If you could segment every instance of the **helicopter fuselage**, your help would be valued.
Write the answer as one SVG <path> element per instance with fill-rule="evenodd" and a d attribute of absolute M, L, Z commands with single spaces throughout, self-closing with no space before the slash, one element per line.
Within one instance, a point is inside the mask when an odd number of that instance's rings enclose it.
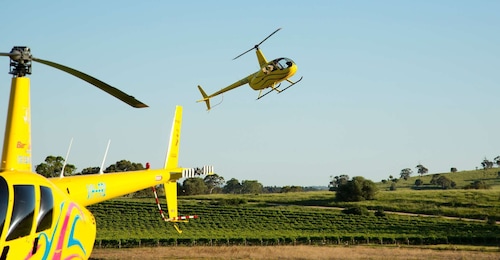
<path fill-rule="evenodd" d="M 263 66 L 262 66 L 260 70 L 253 74 L 249 76 L 249 81 L 248 83 L 251 88 L 255 90 L 261 90 L 266 88 L 271 87 L 291 77 L 295 74 L 297 70 L 297 66 L 291 59 L 287 58 L 279 58 L 269 62 Z"/>
<path fill-rule="evenodd" d="M 41 175 L 29 172 L 5 171 L 0 174 L 0 245 L 1 259 L 63 259 L 74 258 L 85 259 L 89 258 L 93 248 L 96 235 L 96 223 L 92 214 L 84 207 L 70 198 L 67 193 L 61 190 L 50 181 Z"/>

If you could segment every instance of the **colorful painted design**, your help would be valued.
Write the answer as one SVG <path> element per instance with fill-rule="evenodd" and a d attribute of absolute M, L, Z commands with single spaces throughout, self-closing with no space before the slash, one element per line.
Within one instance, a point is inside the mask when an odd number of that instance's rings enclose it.
<path fill-rule="evenodd" d="M 88 191 L 87 199 L 90 199 L 96 197 L 105 197 L 106 195 L 106 184 L 102 182 L 101 182 L 97 184 L 97 186 L 93 184 L 88 184 L 87 187 L 87 193 Z"/>
<path fill-rule="evenodd" d="M 39 236 L 39 244 L 38 249 L 40 249 L 43 239 L 45 242 L 45 250 L 41 259 L 65 260 L 68 259 L 85 259 L 87 252 L 82 243 L 75 236 L 75 228 L 77 223 L 83 218 L 84 214 L 77 204 L 73 202 L 70 202 L 68 208 L 63 216 L 63 209 L 66 203 L 64 202 L 60 204 L 61 214 L 59 215 L 52 233 L 50 237 L 43 231 Z M 71 248 L 76 247 L 81 250 L 82 254 L 73 254 L 63 258 L 62 254 L 65 248 Z M 27 260 L 32 258 L 32 251 L 24 258 Z M 70 221 L 73 210 L 77 211 L 71 223 Z M 59 229 L 59 224 L 62 217 L 64 217 L 60 231 Z M 67 247 L 64 247 L 64 243 L 67 239 Z M 55 245 L 55 250 L 50 250 L 54 247 Z M 51 255 L 50 255 L 51 251 L 55 252 Z M 69 235 L 67 236 L 68 231 L 69 228 Z"/>

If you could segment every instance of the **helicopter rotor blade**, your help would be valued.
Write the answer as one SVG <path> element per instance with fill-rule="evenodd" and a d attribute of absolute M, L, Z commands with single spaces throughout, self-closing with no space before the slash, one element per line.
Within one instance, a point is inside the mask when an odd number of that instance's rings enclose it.
<path fill-rule="evenodd" d="M 232 59 L 234 60 L 240 57 L 254 49 L 258 49 L 260 45 L 273 35 L 277 32 L 283 28 L 279 28 L 272 33 L 259 43 L 257 44 L 252 48 L 241 54 L 234 58 Z"/>
<path fill-rule="evenodd" d="M 91 76 L 79 71 L 63 65 L 53 62 L 33 57 L 31 57 L 32 60 L 41 63 L 58 69 L 68 73 L 89 83 L 95 86 L 135 108 L 143 108 L 148 106 L 140 101 L 116 88 L 109 85 Z M 6 53 L 2 53 L 1 56 L 10 56 L 13 54 L 3 55 Z"/>
<path fill-rule="evenodd" d="M 254 49 L 255 49 L 259 46 L 256 45 L 256 46 L 250 49 L 234 58 L 232 59 L 234 60 L 238 58 L 251 51 Z"/>
<path fill-rule="evenodd" d="M 15 58 L 13 57 L 19 54 L 15 53 L 0 53 L 0 56 L 10 56 L 8 57 Z"/>
<path fill-rule="evenodd" d="M 276 30 L 268 36 L 258 44 L 256 45 L 259 46 L 260 45 L 269 38 L 273 35 L 280 30 L 282 29 L 280 28 L 279 28 Z"/>

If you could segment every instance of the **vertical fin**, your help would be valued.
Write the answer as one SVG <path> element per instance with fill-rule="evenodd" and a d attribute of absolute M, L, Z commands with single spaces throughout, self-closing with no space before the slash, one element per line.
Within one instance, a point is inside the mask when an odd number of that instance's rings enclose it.
<path fill-rule="evenodd" d="M 175 181 L 169 181 L 171 182 L 166 182 L 164 185 L 166 199 L 168 211 L 168 218 L 175 221 L 177 219 L 178 215 L 177 194 L 177 182 Z"/>
<path fill-rule="evenodd" d="M 177 171 L 179 167 L 178 166 L 178 159 L 180 140 L 182 117 L 182 106 L 176 106 L 176 108 L 173 122 L 170 136 L 169 145 L 167 152 L 165 163 L 165 169 L 171 171 Z M 169 219 L 175 221 L 178 217 L 177 194 L 177 178 L 173 178 L 164 184 L 167 205 L 168 209 Z"/>
<path fill-rule="evenodd" d="M 30 94 L 30 79 L 23 77 L 13 77 L 11 84 L 11 90 L 5 132 L 3 150 L 0 171 L 12 170 L 32 172 L 31 138 L 31 127 Z"/>
<path fill-rule="evenodd" d="M 164 164 L 165 169 L 171 169 L 178 168 L 178 157 L 180 141 L 181 128 L 182 118 L 182 106 L 176 106 L 176 108 L 169 141 L 169 145 L 165 161 L 165 166 Z"/>

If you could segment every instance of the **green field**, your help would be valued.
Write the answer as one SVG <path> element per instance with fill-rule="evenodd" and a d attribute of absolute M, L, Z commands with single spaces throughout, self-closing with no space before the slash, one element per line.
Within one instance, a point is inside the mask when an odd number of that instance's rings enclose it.
<path fill-rule="evenodd" d="M 171 225 L 162 221 L 153 198 L 137 199 L 124 198 L 98 204 L 90 207 L 97 220 L 97 232 L 96 247 L 125 247 L 171 245 L 252 245 L 315 244 L 402 244 L 421 245 L 444 244 L 479 245 L 500 245 L 500 225 L 496 224 L 493 219 L 500 220 L 500 190 L 496 187 L 486 190 L 414 190 L 403 185 L 395 191 L 389 191 L 381 187 L 376 200 L 353 203 L 334 203 L 334 193 L 325 191 L 278 194 L 243 195 L 205 195 L 181 197 L 179 201 L 179 211 L 184 215 L 199 215 L 200 219 L 178 224 L 184 232 L 179 235 Z M 351 207 L 362 206 L 385 213 L 385 216 L 377 216 L 372 212 L 366 215 L 355 215 L 345 214 L 336 207 Z M 415 213 L 423 216 L 401 215 L 397 213 Z M 452 220 L 446 216 L 458 218 Z M 436 215 L 430 217 L 423 214 Z"/>

